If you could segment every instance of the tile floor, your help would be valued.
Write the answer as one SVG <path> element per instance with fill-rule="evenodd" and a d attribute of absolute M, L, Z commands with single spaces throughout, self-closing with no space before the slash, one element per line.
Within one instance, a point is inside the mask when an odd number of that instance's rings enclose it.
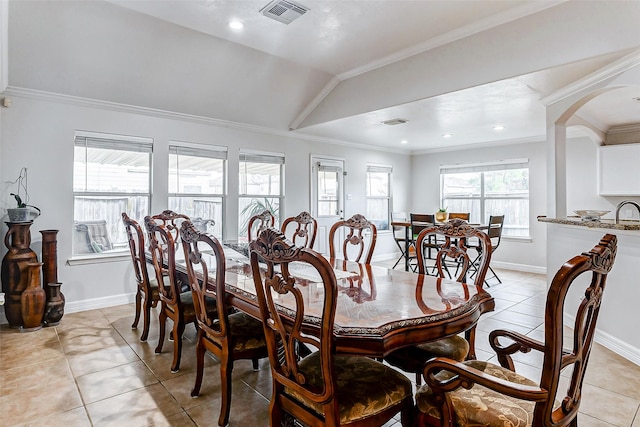
<path fill-rule="evenodd" d="M 152 324 L 148 342 L 139 342 L 140 330 L 131 330 L 134 308 L 131 304 L 113 308 L 66 314 L 60 325 L 29 333 L 21 333 L 4 325 L 0 327 L 0 410 L 2 426 L 128 426 L 216 426 L 219 409 L 219 378 L 215 359 L 208 356 L 201 396 L 195 400 L 189 396 L 194 380 L 194 327 L 189 325 L 185 334 L 181 371 L 173 375 L 169 372 L 173 343 L 165 342 L 163 354 L 154 354 L 158 331 L 157 318 Z M 589 364 L 579 420 L 581 427 L 601 426 L 640 427 L 640 367 L 596 344 Z M 478 326 L 478 357 L 489 360 L 494 356 L 487 342 L 488 333 L 497 327 L 514 329 L 536 337 L 542 336 L 544 294 L 546 283 L 545 276 L 503 270 L 498 272 L 504 283 L 491 285 L 490 291 L 496 300 L 496 311 L 483 316 Z M 256 373 L 247 360 L 235 364 L 230 426 L 266 426 L 271 383 L 268 363 L 265 359 Z M 517 371 L 531 378 L 539 377 L 540 357 L 518 357 Z M 399 427 L 398 420 L 392 420 L 387 426 Z"/>

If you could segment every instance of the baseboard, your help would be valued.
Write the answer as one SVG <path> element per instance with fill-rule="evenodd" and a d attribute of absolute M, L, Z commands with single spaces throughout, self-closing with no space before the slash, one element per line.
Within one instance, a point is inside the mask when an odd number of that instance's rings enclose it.
<path fill-rule="evenodd" d="M 72 313 L 104 308 L 127 304 L 131 303 L 135 301 L 135 293 L 131 293 L 129 294 L 122 294 L 99 298 L 70 302 L 66 303 L 64 309 L 66 313 Z"/>
<path fill-rule="evenodd" d="M 625 342 L 603 331 L 596 329 L 594 341 L 599 344 L 633 363 L 640 366 L 640 349 L 632 346 Z M 575 316 L 564 313 L 564 325 L 570 328 L 575 327 Z"/>
<path fill-rule="evenodd" d="M 491 266 L 495 268 L 525 272 L 540 274 L 546 275 L 547 273 L 546 267 L 541 266 L 537 266 L 522 264 L 513 263 L 496 261 L 491 261 Z"/>
<path fill-rule="evenodd" d="M 640 349 L 636 348 L 605 332 L 596 330 L 595 341 L 610 350 L 639 366 L 640 366 Z"/>

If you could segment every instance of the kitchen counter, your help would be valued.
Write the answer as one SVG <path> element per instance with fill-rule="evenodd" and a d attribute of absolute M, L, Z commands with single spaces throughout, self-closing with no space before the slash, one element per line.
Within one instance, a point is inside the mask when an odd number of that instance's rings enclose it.
<path fill-rule="evenodd" d="M 602 219 L 599 221 L 583 221 L 579 216 L 572 217 L 572 216 L 564 218 L 551 218 L 544 216 L 537 217 L 539 222 L 543 222 L 557 224 L 593 228 L 620 230 L 631 230 L 640 231 L 640 221 L 636 220 L 620 220 L 618 225 L 616 224 L 614 219 Z"/>

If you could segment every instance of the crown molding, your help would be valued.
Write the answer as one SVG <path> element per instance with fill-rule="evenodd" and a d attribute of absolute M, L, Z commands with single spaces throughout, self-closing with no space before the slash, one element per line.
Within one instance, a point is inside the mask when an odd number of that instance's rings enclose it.
<path fill-rule="evenodd" d="M 233 129 L 260 134 L 267 134 L 292 139 L 304 140 L 306 141 L 373 150 L 392 153 L 409 155 L 410 151 L 368 145 L 349 141 L 314 136 L 298 131 L 282 130 L 260 126 L 182 113 L 99 100 L 25 88 L 9 86 L 2 94 L 10 96 L 90 108 L 127 113 L 144 115 L 154 117 L 202 124 Z"/>
<path fill-rule="evenodd" d="M 610 127 L 608 131 L 607 130 L 607 135 L 627 133 L 638 132 L 640 132 L 640 123 L 633 123 L 635 124 L 630 124 L 614 126 Z"/>
<path fill-rule="evenodd" d="M 344 72 L 337 75 L 337 78 L 342 81 L 408 58 L 427 51 L 496 27 L 558 5 L 569 0 L 554 0 L 552 1 L 530 2 L 523 5 L 477 21 L 473 23 L 430 39 L 424 42 L 402 50 L 390 55 L 356 68 Z"/>
<path fill-rule="evenodd" d="M 543 98 L 539 101 L 545 106 L 548 106 L 591 87 L 606 80 L 614 77 L 628 70 L 640 65 L 640 48 L 614 62 L 570 84 Z"/>
<path fill-rule="evenodd" d="M 478 149 L 483 149 L 487 147 L 495 147 L 509 145 L 529 143 L 542 142 L 546 141 L 547 139 L 546 135 L 535 136 L 513 139 L 500 140 L 481 142 L 482 143 L 466 144 L 429 149 L 411 151 L 411 155 L 418 155 L 467 150 Z"/>

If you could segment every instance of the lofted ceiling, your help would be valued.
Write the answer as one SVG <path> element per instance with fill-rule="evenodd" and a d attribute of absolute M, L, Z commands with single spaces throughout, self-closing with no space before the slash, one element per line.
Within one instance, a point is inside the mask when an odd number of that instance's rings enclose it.
<path fill-rule="evenodd" d="M 640 49 L 640 32 L 636 31 L 640 14 L 640 2 L 513 0 L 509 1 L 443 0 L 296 0 L 310 10 L 288 25 L 265 17 L 259 12 L 269 0 L 136 0 L 25 2 L 10 1 L 9 38 L 22 43 L 9 46 L 9 85 L 171 111 L 290 132 L 302 137 L 357 144 L 410 153 L 505 141 L 522 141 L 545 138 L 545 107 L 541 100 Z M 634 86 L 599 97 L 583 107 L 584 117 L 605 133 L 609 127 L 640 122 L 640 81 Z M 232 18 L 244 22 L 243 31 L 231 30 L 227 24 Z M 380 122 L 399 117 L 408 122 L 390 127 Z M 118 49 L 108 49 L 105 40 L 115 40 Z M 95 36 L 97 42 L 82 42 Z"/>

